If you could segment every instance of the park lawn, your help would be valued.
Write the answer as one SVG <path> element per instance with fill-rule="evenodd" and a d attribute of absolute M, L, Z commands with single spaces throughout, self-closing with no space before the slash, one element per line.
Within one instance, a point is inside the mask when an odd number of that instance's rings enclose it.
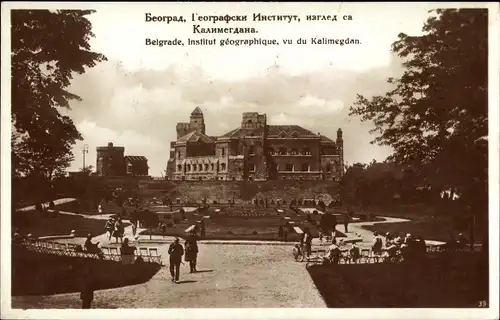
<path fill-rule="evenodd" d="M 152 230 L 152 234 L 184 237 L 186 235 L 185 230 L 202 219 L 205 221 L 206 233 L 203 239 L 210 240 L 251 240 L 274 241 L 280 240 L 278 234 L 279 226 L 283 225 L 287 221 L 293 222 L 292 226 L 298 226 L 303 230 L 308 227 L 314 237 L 318 237 L 319 233 L 314 223 L 306 222 L 306 214 L 299 214 L 289 209 L 283 208 L 283 213 L 277 212 L 275 208 L 244 208 L 234 207 L 232 208 L 223 208 L 220 212 L 216 212 L 214 208 L 193 212 L 187 212 L 184 214 L 186 219 L 167 228 L 165 234 L 156 228 Z M 288 233 L 288 241 L 297 241 L 299 236 L 294 231 Z M 149 236 L 149 231 L 145 230 L 141 234 Z M 319 219 L 319 217 L 312 217 L 313 221 Z M 338 236 L 346 236 L 338 231 Z M 211 218 L 202 218 L 208 216 Z M 284 219 L 288 217 L 291 219 Z"/>
<path fill-rule="evenodd" d="M 488 301 L 488 265 L 485 256 L 481 253 L 458 253 L 454 258 L 448 258 L 444 255 L 438 253 L 430 256 L 417 265 L 395 264 L 367 264 L 326 266 L 318 265 L 308 268 L 309 273 L 329 308 L 463 308 L 478 307 L 481 301 Z"/>
<path fill-rule="evenodd" d="M 34 237 L 64 235 L 69 235 L 73 229 L 76 233 L 76 237 L 86 237 L 90 232 L 93 236 L 105 233 L 104 225 L 106 220 L 91 219 L 78 215 L 73 215 L 50 213 L 43 215 L 35 211 L 20 211 L 13 214 L 12 225 L 13 229 L 18 228 L 20 233 L 26 235 L 31 233 Z"/>

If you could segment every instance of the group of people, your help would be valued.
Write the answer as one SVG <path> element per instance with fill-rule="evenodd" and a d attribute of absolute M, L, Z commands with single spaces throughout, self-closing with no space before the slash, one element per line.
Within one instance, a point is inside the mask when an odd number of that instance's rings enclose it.
<path fill-rule="evenodd" d="M 106 232 L 108 236 L 108 240 L 111 241 L 112 237 L 115 237 L 116 241 L 116 243 L 122 243 L 125 229 L 125 225 L 120 217 L 116 217 L 118 218 L 110 218 L 106 221 L 105 228 Z"/>
<path fill-rule="evenodd" d="M 392 234 L 388 232 L 385 235 L 385 239 L 377 232 L 374 233 L 375 238 L 372 247 L 372 252 L 377 255 L 381 255 L 385 250 L 387 253 L 387 258 L 391 261 L 401 258 L 406 261 L 412 260 L 414 258 L 422 256 L 426 251 L 426 244 L 424 239 L 420 236 L 414 236 L 409 233 L 402 237 L 397 232 Z"/>
<path fill-rule="evenodd" d="M 177 283 L 179 282 L 180 274 L 180 266 L 182 262 L 182 257 L 184 256 L 185 261 L 189 262 L 190 272 L 191 273 L 197 272 L 197 265 L 198 245 L 197 243 L 198 237 L 194 229 L 187 238 L 185 242 L 184 248 L 180 242 L 179 238 L 175 238 L 174 242 L 169 246 L 168 253 L 170 257 L 169 260 L 170 265 L 169 266 L 171 277 L 172 282 Z"/>

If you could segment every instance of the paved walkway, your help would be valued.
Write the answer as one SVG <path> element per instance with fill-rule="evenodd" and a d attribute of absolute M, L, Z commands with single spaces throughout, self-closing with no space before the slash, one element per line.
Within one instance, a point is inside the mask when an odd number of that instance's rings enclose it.
<path fill-rule="evenodd" d="M 72 202 L 77 200 L 74 198 L 62 198 L 53 201 L 55 205 L 60 205 L 62 204 Z M 20 211 L 24 211 L 35 210 L 35 205 L 31 205 L 23 208 L 17 209 Z M 49 206 L 49 202 L 43 204 L 44 207 L 48 207 Z"/>

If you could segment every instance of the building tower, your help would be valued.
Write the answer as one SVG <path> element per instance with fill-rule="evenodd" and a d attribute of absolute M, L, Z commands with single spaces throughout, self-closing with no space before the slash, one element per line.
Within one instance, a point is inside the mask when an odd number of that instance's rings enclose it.
<path fill-rule="evenodd" d="M 341 129 L 339 128 L 337 131 L 336 145 L 338 156 L 339 154 L 340 168 L 340 176 L 343 176 L 344 172 L 344 158 L 343 139 L 343 133 Z"/>
<path fill-rule="evenodd" d="M 101 146 L 96 148 L 97 156 L 96 167 L 96 171 L 97 175 L 102 176 L 124 176 L 126 171 L 125 172 L 124 151 L 124 147 L 114 146 L 112 142 L 109 142 L 107 146 Z"/>
<path fill-rule="evenodd" d="M 199 133 L 205 134 L 205 126 L 203 113 L 199 107 L 196 107 L 192 112 L 190 118 L 190 127 L 191 131 L 195 131 Z"/>

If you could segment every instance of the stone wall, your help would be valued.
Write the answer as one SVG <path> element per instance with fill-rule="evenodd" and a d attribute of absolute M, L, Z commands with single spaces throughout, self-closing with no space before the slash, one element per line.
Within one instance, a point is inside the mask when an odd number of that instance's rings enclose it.
<path fill-rule="evenodd" d="M 293 199 L 320 199 L 328 203 L 338 194 L 338 184 L 332 181 L 257 181 L 253 182 L 247 181 L 229 181 L 225 182 L 207 181 L 171 181 L 167 182 L 155 181 L 151 181 L 149 188 L 151 189 L 162 190 L 166 195 L 172 199 L 180 198 L 182 202 L 197 203 L 201 203 L 201 199 L 205 198 L 212 204 L 214 200 L 220 202 L 226 202 L 230 199 L 234 199 L 236 203 L 249 203 L 255 198 L 267 198 L 270 200 L 282 199 L 288 203 Z"/>

